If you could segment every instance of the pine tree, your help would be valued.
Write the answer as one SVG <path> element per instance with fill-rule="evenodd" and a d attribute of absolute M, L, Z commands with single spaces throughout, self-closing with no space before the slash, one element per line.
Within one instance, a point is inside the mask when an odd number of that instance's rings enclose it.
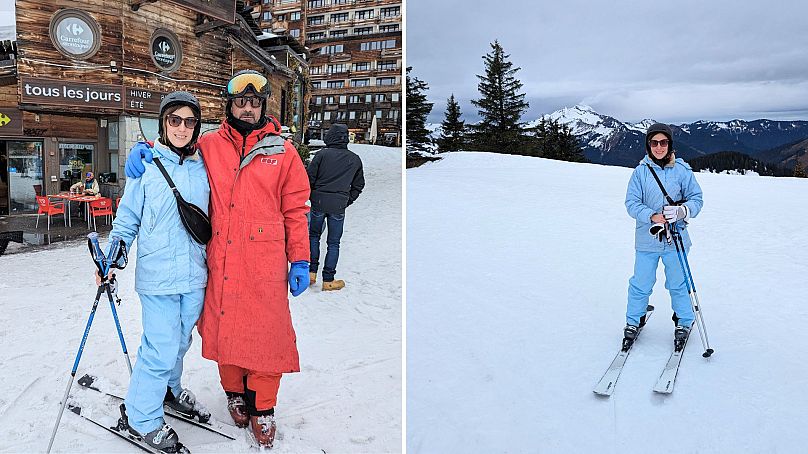
<path fill-rule="evenodd" d="M 425 126 L 426 120 L 432 109 L 433 103 L 427 102 L 426 92 L 429 88 L 427 83 L 417 78 L 411 78 L 409 74 L 413 67 L 406 67 L 406 82 L 407 86 L 406 99 L 407 104 L 406 109 L 406 121 L 407 147 L 408 151 L 421 151 L 426 149 L 426 145 L 430 142 L 429 133 Z"/>
<path fill-rule="evenodd" d="M 797 160 L 795 166 L 794 173 L 794 177 L 805 178 L 806 178 L 806 174 L 805 170 L 799 160 Z"/>
<path fill-rule="evenodd" d="M 539 122 L 532 130 L 534 137 L 530 140 L 526 149 L 530 150 L 530 155 L 559 160 L 574 162 L 588 162 L 584 155 L 576 137 L 572 132 L 568 125 L 562 124 L 556 120 L 542 118 Z"/>
<path fill-rule="evenodd" d="M 517 153 L 521 144 L 522 130 L 521 118 L 530 105 L 525 100 L 525 94 L 519 92 L 523 85 L 514 75 L 522 68 L 516 67 L 508 60 L 510 55 L 506 54 L 497 40 L 491 44 L 492 51 L 482 57 L 485 63 L 485 75 L 477 75 L 479 80 L 478 89 L 481 95 L 480 99 L 471 101 L 477 108 L 482 121 L 473 126 L 475 148 L 484 151 L 491 151 L 507 153 Z"/>
<path fill-rule="evenodd" d="M 455 99 L 453 93 L 447 101 L 447 106 L 445 114 L 445 118 L 442 124 L 442 132 L 437 141 L 439 152 L 459 151 L 466 148 L 466 130 L 465 121 L 460 120 L 461 114 L 460 106 Z"/>

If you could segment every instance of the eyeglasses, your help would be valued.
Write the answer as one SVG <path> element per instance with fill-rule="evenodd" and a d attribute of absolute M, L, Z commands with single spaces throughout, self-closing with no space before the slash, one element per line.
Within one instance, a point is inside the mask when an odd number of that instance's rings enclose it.
<path fill-rule="evenodd" d="M 668 146 L 670 142 L 668 139 L 656 140 L 652 139 L 648 142 L 651 147 L 666 147 Z"/>
<path fill-rule="evenodd" d="M 243 95 L 251 85 L 256 94 L 262 95 L 266 95 L 268 91 L 268 81 L 263 75 L 254 73 L 245 73 L 236 76 L 229 81 L 227 87 L 227 93 L 232 96 Z"/>
<path fill-rule="evenodd" d="M 167 122 L 169 126 L 174 127 L 178 127 L 184 122 L 185 127 L 189 129 L 194 129 L 197 124 L 199 120 L 197 118 L 193 117 L 184 118 L 170 113 L 167 117 Z"/>
<path fill-rule="evenodd" d="M 257 97 L 234 97 L 233 100 L 234 105 L 239 108 L 242 108 L 246 106 L 249 101 L 251 107 L 256 108 L 260 107 L 264 99 Z"/>

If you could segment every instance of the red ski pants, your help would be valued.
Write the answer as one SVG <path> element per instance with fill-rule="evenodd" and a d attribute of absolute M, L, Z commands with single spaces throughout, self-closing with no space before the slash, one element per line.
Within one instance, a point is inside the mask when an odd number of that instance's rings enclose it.
<path fill-rule="evenodd" d="M 248 390 L 255 392 L 255 406 L 258 411 L 268 410 L 272 408 L 276 405 L 279 387 L 282 374 L 278 374 L 255 371 L 232 365 L 219 365 L 219 372 L 223 389 L 227 392 L 244 393 Z M 246 390 L 244 378 L 246 376 Z"/>

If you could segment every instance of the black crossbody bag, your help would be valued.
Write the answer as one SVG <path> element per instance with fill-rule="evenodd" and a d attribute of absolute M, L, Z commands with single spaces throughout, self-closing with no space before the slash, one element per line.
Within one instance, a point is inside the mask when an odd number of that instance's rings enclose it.
<path fill-rule="evenodd" d="M 178 209 L 180 218 L 184 226 L 192 238 L 198 243 L 205 246 L 212 237 L 212 226 L 209 218 L 202 209 L 195 205 L 186 201 L 181 195 L 159 159 L 155 157 L 153 161 L 157 166 L 167 181 L 176 199 Z"/>

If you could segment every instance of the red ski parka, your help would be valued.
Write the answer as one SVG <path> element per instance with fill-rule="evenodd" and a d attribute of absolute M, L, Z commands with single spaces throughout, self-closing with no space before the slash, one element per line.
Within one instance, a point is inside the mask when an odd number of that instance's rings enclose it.
<path fill-rule="evenodd" d="M 223 365 L 234 365 L 255 371 L 279 373 L 299 372 L 299 360 L 288 302 L 288 262 L 310 261 L 306 202 L 309 198 L 309 181 L 301 159 L 293 145 L 278 135 L 280 130 L 276 119 L 270 118 L 265 127 L 252 132 L 245 138 L 225 121 L 217 131 L 202 136 L 198 142 L 205 160 L 210 184 L 210 213 L 213 235 L 207 246 L 208 280 L 203 311 L 198 323 L 198 330 L 202 339 L 202 356 Z M 245 158 L 239 162 L 243 151 Z"/>

